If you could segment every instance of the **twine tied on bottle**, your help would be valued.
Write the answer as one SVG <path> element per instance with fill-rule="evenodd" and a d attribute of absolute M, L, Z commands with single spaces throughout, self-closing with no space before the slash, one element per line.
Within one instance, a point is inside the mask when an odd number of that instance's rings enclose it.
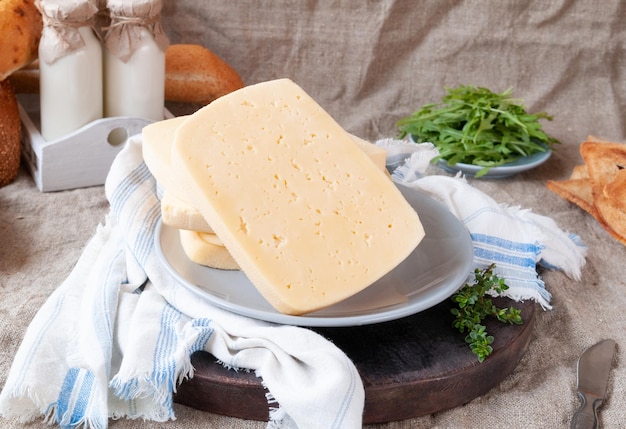
<path fill-rule="evenodd" d="M 108 0 L 107 4 L 110 20 L 110 25 L 103 29 L 105 32 L 104 41 L 106 49 L 123 62 L 127 62 L 141 44 L 141 40 L 144 35 L 143 28 L 153 37 L 158 47 L 164 52 L 169 44 L 169 39 L 165 34 L 160 23 L 160 16 L 162 8 L 162 0 L 138 0 L 134 1 L 124 0 Z"/>
<path fill-rule="evenodd" d="M 35 0 L 35 4 L 42 16 L 43 24 L 42 34 L 40 39 L 39 58 L 48 64 L 52 64 L 57 60 L 85 46 L 85 41 L 78 30 L 82 27 L 94 27 L 96 14 L 99 10 L 92 0 Z"/>

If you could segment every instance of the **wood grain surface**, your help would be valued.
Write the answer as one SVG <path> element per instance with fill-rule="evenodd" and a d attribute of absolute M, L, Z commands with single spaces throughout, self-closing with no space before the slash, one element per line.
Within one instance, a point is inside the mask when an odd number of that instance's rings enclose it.
<path fill-rule="evenodd" d="M 394 421 L 421 416 L 456 407 L 484 394 L 496 386 L 514 370 L 527 348 L 531 338 L 535 319 L 536 304 L 530 301 L 518 303 L 501 297 L 494 301 L 500 306 L 514 305 L 522 311 L 523 325 L 506 325 L 490 320 L 486 322 L 488 332 L 494 336 L 493 353 L 481 364 L 464 341 L 464 335 L 452 328 L 451 302 L 447 301 L 415 315 L 384 323 L 352 327 L 314 329 L 331 340 L 353 360 L 362 378 L 365 390 L 364 424 Z M 250 420 L 268 420 L 268 406 L 261 380 L 252 372 L 228 370 L 215 362 L 215 358 L 206 352 L 198 352 L 191 358 L 196 371 L 193 378 L 182 383 L 175 397 L 176 402 L 201 410 Z"/>

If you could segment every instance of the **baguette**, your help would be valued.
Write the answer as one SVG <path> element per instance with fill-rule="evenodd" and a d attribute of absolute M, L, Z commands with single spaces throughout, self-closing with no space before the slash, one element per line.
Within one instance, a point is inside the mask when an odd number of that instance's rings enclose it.
<path fill-rule="evenodd" d="M 10 81 L 9 80 L 0 81 L 0 187 L 4 186 L 12 182 L 17 175 L 20 163 L 21 139 L 21 125 L 16 97 Z"/>
<path fill-rule="evenodd" d="M 243 82 L 239 74 L 226 63 L 209 50 L 199 45 L 189 45 L 175 44 L 169 46 L 166 53 L 165 97 L 167 101 L 191 103 L 205 105 L 217 98 L 228 93 L 243 87 Z M 29 67 L 15 72 L 10 78 L 17 93 L 37 93 L 39 89 L 39 70 L 35 67 Z"/>
<path fill-rule="evenodd" d="M 0 0 L 0 33 L 1 37 L 0 50 L 0 81 L 4 81 L 12 73 L 28 64 L 37 58 L 39 42 L 43 25 L 41 15 L 34 4 L 34 0 Z"/>

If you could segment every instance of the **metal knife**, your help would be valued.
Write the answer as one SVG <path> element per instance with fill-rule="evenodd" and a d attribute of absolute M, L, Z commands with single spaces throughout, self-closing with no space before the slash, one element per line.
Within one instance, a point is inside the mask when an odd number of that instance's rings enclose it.
<path fill-rule="evenodd" d="M 597 413 L 605 398 L 610 371 L 616 346 L 615 340 L 610 339 L 606 339 L 590 347 L 580 356 L 577 366 L 577 391 L 581 404 L 579 408 L 572 417 L 571 425 L 571 429 L 598 429 L 598 423 Z"/>

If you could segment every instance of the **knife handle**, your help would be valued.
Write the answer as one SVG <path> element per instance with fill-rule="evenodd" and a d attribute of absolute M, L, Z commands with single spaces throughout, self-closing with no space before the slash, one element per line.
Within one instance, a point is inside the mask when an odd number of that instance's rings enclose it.
<path fill-rule="evenodd" d="M 604 399 L 578 392 L 577 392 L 581 402 L 579 409 L 573 415 L 571 423 L 571 429 L 598 429 L 598 424 L 597 412 Z"/>

